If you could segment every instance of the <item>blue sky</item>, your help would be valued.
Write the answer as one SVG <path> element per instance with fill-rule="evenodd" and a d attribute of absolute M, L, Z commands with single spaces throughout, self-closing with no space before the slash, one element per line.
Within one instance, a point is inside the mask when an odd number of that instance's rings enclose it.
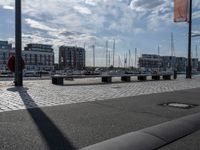
<path fill-rule="evenodd" d="M 174 41 L 177 56 L 187 56 L 187 39 L 188 27 L 187 23 L 173 23 L 173 0 L 47 0 L 22 0 L 23 16 L 23 44 L 32 43 L 41 43 L 54 45 L 56 57 L 58 56 L 58 47 L 61 45 L 73 45 L 82 46 L 86 43 L 87 61 L 87 65 L 92 65 L 92 49 L 91 45 L 96 44 L 96 64 L 100 66 L 105 65 L 105 44 L 108 39 L 110 51 L 112 50 L 113 42 L 114 38 L 116 41 L 116 52 L 115 63 L 118 64 L 118 55 L 120 55 L 123 62 L 124 55 L 130 49 L 133 55 L 135 47 L 138 49 L 138 58 L 142 53 L 157 54 L 157 48 L 159 44 L 161 55 L 170 55 L 170 36 L 172 31 L 174 34 Z M 14 0 L 0 0 L 0 40 L 7 40 L 14 43 Z M 200 33 L 200 0 L 193 0 L 193 32 Z M 199 37 L 193 39 L 193 54 L 195 51 L 195 45 L 198 45 L 198 49 L 200 50 L 200 44 Z"/>

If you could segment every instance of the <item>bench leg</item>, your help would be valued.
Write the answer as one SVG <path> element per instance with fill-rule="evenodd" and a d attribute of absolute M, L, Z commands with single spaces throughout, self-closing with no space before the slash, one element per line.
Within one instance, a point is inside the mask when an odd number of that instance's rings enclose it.
<path fill-rule="evenodd" d="M 64 83 L 63 78 L 52 78 L 52 84 L 59 85 L 63 85 Z"/>
<path fill-rule="evenodd" d="M 102 82 L 107 83 L 111 83 L 112 81 L 112 77 L 102 77 Z"/>
<path fill-rule="evenodd" d="M 121 79 L 121 81 L 126 82 L 130 82 L 131 81 L 131 77 L 127 76 L 122 76 Z"/>
<path fill-rule="evenodd" d="M 154 75 L 153 77 L 152 75 L 152 80 L 160 80 L 160 76 L 156 75 Z"/>
<path fill-rule="evenodd" d="M 171 80 L 171 75 L 163 75 L 163 80 Z"/>
<path fill-rule="evenodd" d="M 147 77 L 145 76 L 138 76 L 138 80 L 141 81 L 146 81 L 147 79 Z"/>

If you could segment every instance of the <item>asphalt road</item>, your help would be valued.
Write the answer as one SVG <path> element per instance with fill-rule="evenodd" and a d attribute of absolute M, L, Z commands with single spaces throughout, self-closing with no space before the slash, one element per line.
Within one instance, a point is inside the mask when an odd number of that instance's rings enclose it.
<path fill-rule="evenodd" d="M 14 149 L 18 150 L 37 149 L 75 149 L 84 147 L 93 144 L 127 133 L 145 128 L 188 115 L 200 112 L 200 107 L 196 107 L 191 109 L 184 109 L 160 106 L 159 104 L 170 102 L 179 102 L 200 105 L 199 96 L 200 96 L 199 89 L 194 89 L 188 90 L 174 92 L 155 94 L 131 97 L 114 99 L 109 100 L 66 105 L 32 109 L 7 112 L 0 113 L 0 149 L 4 149 L 9 150 Z M 185 148 L 183 142 L 185 141 L 196 145 L 198 146 L 188 146 L 187 148 L 196 150 L 200 143 L 200 133 L 197 132 L 162 148 L 163 150 L 176 148 L 180 149 Z M 20 93 L 20 96 L 26 105 L 26 98 L 32 99 L 27 93 Z"/>

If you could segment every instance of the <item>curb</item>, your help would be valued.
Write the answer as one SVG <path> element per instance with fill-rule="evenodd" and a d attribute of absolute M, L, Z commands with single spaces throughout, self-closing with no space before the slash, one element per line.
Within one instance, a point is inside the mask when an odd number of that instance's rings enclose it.
<path fill-rule="evenodd" d="M 170 121 L 157 125 L 133 132 L 114 138 L 95 144 L 81 149 L 79 150 L 134 150 L 132 149 L 139 150 L 153 150 L 159 148 L 177 140 L 194 132 L 200 129 L 200 113 L 196 113 L 196 114 L 191 115 Z"/>

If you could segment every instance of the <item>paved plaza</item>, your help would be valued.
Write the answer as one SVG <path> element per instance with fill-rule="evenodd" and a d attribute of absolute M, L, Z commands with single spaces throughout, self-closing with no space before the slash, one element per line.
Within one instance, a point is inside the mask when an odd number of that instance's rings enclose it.
<path fill-rule="evenodd" d="M 119 79 L 114 79 L 114 84 L 102 84 L 99 79 L 85 80 L 66 81 L 64 86 L 51 85 L 51 80 L 24 80 L 24 87 L 14 87 L 12 81 L 0 81 L 0 149 L 13 150 L 23 150 L 32 149 L 34 150 L 43 149 L 47 150 L 52 149 L 63 149 L 75 150 L 129 133 L 141 130 L 174 120 L 191 115 L 199 115 L 200 109 L 199 93 L 200 87 L 200 77 L 197 76 L 192 79 L 186 79 L 180 76 L 177 80 L 161 81 L 149 81 L 141 82 L 135 81 L 127 83 L 118 83 Z M 199 150 L 200 145 L 199 140 L 200 135 L 198 130 L 200 122 L 199 116 L 188 125 L 197 128 L 191 131 L 189 136 L 161 148 L 162 149 L 186 149 Z M 191 109 L 187 109 L 168 107 L 159 105 L 168 102 L 178 102 L 188 104 L 194 104 L 198 106 Z M 184 133 L 175 130 L 173 136 L 180 137 L 179 133 Z M 161 133 L 172 133 L 164 129 Z M 169 126 L 173 129 L 173 123 Z M 26 109 L 28 108 L 37 108 L 35 109 Z M 137 144 L 137 136 L 135 141 Z M 184 125 L 179 128 L 184 128 Z"/>
<path fill-rule="evenodd" d="M 127 83 L 100 84 L 91 84 L 94 83 L 101 83 L 96 79 L 84 79 L 72 81 L 65 81 L 65 86 L 60 86 L 52 85 L 50 80 L 28 80 L 24 81 L 24 87 L 18 88 L 14 87 L 12 81 L 0 81 L 0 112 L 10 111 L 23 109 L 30 108 L 42 107 L 62 105 L 75 103 L 79 103 L 93 101 L 103 100 L 117 98 L 128 97 L 142 95 L 152 94 L 157 93 L 170 92 L 195 88 L 200 88 L 200 77 L 196 76 L 192 80 L 181 77 L 176 80 L 164 81 L 153 81 L 139 82 L 135 81 Z M 84 81 L 87 85 L 82 84 Z M 78 85 L 73 85 L 77 83 Z"/>

